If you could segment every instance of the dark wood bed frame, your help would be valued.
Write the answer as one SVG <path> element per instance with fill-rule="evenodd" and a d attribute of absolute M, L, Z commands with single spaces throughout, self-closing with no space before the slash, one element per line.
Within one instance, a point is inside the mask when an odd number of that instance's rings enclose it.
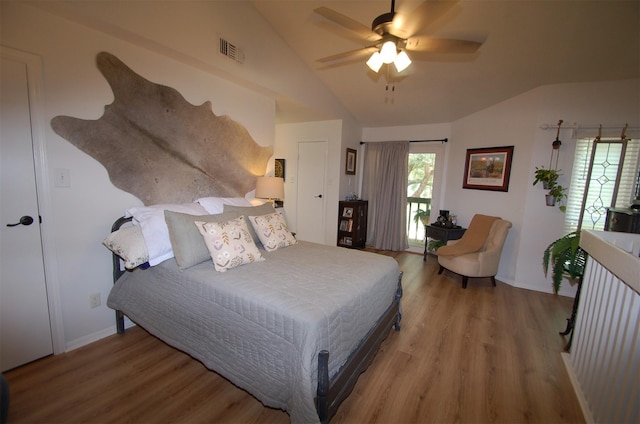
<path fill-rule="evenodd" d="M 395 331 L 399 331 L 402 314 L 400 301 L 403 294 L 401 281 L 402 283 L 402 271 L 398 278 L 397 290 L 393 302 L 368 334 L 351 354 L 344 365 L 331 380 L 329 376 L 329 351 L 325 350 L 320 351 L 318 355 L 318 382 L 316 400 L 316 407 L 321 424 L 328 423 L 335 413 L 342 402 L 346 399 L 353 389 L 359 376 L 368 368 L 378 350 L 381 343 L 388 336 L 391 326 Z M 119 256 L 113 254 L 113 278 L 114 284 L 126 271 L 121 269 Z M 122 311 L 116 310 L 116 325 L 118 334 L 124 334 L 125 330 L 124 323 L 124 315 Z M 130 222 L 132 218 L 121 217 L 112 225 L 112 232 L 117 230 L 126 223 Z"/>

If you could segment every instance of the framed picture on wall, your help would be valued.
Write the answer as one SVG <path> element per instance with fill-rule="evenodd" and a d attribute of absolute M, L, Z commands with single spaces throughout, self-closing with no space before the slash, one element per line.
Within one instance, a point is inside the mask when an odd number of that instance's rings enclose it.
<path fill-rule="evenodd" d="M 350 175 L 355 175 L 356 171 L 356 169 L 357 151 L 353 149 L 347 148 L 346 151 L 346 159 L 345 174 Z"/>
<path fill-rule="evenodd" d="M 509 182 L 514 146 L 504 146 L 500 147 L 467 149 L 464 175 L 463 182 L 463 188 L 468 189 L 490 190 L 497 191 L 508 191 Z"/>
<path fill-rule="evenodd" d="M 285 179 L 285 159 L 275 159 L 274 168 L 274 176 L 283 178 L 284 181 Z"/>

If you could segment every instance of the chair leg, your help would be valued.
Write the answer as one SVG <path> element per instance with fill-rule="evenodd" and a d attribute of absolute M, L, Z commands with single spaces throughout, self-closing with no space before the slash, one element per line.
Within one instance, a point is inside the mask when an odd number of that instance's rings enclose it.
<path fill-rule="evenodd" d="M 443 270 L 444 272 L 444 267 L 441 265 L 440 265 L 438 273 L 439 275 L 442 274 Z"/>
<path fill-rule="evenodd" d="M 468 278 L 467 276 L 463 276 L 462 279 L 463 277 L 462 284 L 462 288 L 465 289 L 467 288 Z"/>
<path fill-rule="evenodd" d="M 495 276 L 491 276 L 491 278 L 490 276 L 492 284 L 495 288 L 496 287 L 496 283 Z"/>

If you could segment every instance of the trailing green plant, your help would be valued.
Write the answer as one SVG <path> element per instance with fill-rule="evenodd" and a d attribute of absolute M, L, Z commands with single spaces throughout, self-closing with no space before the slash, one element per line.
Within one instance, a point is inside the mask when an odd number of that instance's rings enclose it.
<path fill-rule="evenodd" d="M 426 224 L 424 225 L 428 224 L 428 220 L 430 215 L 430 213 L 428 210 L 424 210 L 419 208 L 420 209 L 417 209 L 415 214 L 414 216 L 414 220 L 416 224 L 421 223 Z"/>
<path fill-rule="evenodd" d="M 551 201 L 547 200 L 547 206 L 554 206 L 558 203 L 559 208 L 562 212 L 566 212 L 566 205 L 564 205 L 564 201 L 567 196 L 565 188 L 557 183 L 557 181 L 560 175 L 559 170 L 551 169 L 546 169 L 543 167 L 536 167 L 535 178 L 533 183 L 534 187 L 539 182 L 543 183 L 543 187 L 548 190 L 546 196 L 550 197 Z"/>
<path fill-rule="evenodd" d="M 428 250 L 432 252 L 437 250 L 438 248 L 443 246 L 447 244 L 444 241 L 436 239 L 430 239 L 427 245 Z"/>
<path fill-rule="evenodd" d="M 583 249 L 579 247 L 580 237 L 580 230 L 570 233 L 558 239 L 550 244 L 545 250 L 543 254 L 543 265 L 545 277 L 547 276 L 550 263 L 551 265 L 552 279 L 554 292 L 557 294 L 560 288 L 562 280 L 565 275 L 572 279 L 577 279 L 583 275 L 587 254 Z"/>
<path fill-rule="evenodd" d="M 543 167 L 539 167 L 541 168 L 536 167 L 536 171 L 534 172 L 535 178 L 533 183 L 534 187 L 537 183 L 542 182 L 545 188 L 550 188 L 556 185 L 556 183 L 560 175 L 558 170 L 552 169 L 546 169 Z"/>
<path fill-rule="evenodd" d="M 566 205 L 563 204 L 565 199 L 567 196 L 565 192 L 565 188 L 559 185 L 553 185 L 550 189 L 546 195 L 553 197 L 553 205 L 559 204 L 559 208 L 562 212 L 566 212 Z"/>

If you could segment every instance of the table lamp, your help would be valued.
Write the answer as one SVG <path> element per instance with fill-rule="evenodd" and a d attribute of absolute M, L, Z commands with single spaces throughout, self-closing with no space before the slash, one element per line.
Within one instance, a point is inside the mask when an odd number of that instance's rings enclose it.
<path fill-rule="evenodd" d="M 267 198 L 273 205 L 274 199 L 280 199 L 284 197 L 284 182 L 283 178 L 279 177 L 258 177 L 256 182 L 255 197 L 258 198 Z"/>

